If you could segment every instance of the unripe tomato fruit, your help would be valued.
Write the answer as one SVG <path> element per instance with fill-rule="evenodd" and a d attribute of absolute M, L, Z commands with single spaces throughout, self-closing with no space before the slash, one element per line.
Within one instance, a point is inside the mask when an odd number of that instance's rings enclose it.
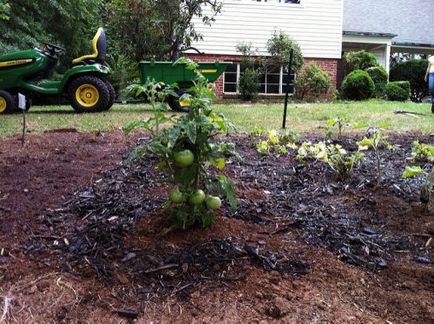
<path fill-rule="evenodd" d="M 185 168 L 190 166 L 193 164 L 194 160 L 194 156 L 193 152 L 187 149 L 180 151 L 175 153 L 174 156 L 175 165 L 181 168 Z"/>
<path fill-rule="evenodd" d="M 209 196 L 206 200 L 206 204 L 208 208 L 213 209 L 213 210 L 221 208 L 222 203 L 219 197 Z"/>
<path fill-rule="evenodd" d="M 182 192 L 177 188 L 172 188 L 174 189 L 170 190 L 169 196 L 170 200 L 174 203 L 182 203 L 184 200 L 184 196 Z"/>
<path fill-rule="evenodd" d="M 203 190 L 197 190 L 196 192 L 191 195 L 189 200 L 191 204 L 198 206 L 198 205 L 202 204 L 205 200 L 205 194 Z"/>

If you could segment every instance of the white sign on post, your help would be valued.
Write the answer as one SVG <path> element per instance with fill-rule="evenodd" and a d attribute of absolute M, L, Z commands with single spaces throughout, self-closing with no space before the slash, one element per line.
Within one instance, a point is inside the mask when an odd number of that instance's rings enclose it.
<path fill-rule="evenodd" d="M 26 110 L 26 98 L 23 94 L 19 93 L 18 94 L 18 108 L 22 110 Z"/>

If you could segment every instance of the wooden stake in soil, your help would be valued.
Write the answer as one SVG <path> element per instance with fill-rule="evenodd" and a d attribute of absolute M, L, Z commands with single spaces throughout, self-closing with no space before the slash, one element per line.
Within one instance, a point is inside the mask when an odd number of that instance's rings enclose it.
<path fill-rule="evenodd" d="M 23 94 L 19 93 L 18 94 L 18 108 L 22 110 L 23 115 L 23 119 L 22 123 L 23 127 L 22 133 L 22 137 L 21 142 L 22 140 L 22 146 L 24 146 L 25 142 L 26 124 L 26 108 L 27 104 L 26 102 L 26 98 Z"/>

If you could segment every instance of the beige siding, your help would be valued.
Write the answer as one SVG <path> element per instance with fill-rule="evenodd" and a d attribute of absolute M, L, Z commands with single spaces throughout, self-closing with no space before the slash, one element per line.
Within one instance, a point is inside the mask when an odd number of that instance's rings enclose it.
<path fill-rule="evenodd" d="M 203 40 L 193 45 L 207 54 L 215 54 L 230 55 L 237 54 L 235 49 L 236 45 L 242 42 L 251 42 L 260 54 L 266 55 L 266 42 L 273 35 L 274 31 L 284 31 L 299 43 L 305 57 L 318 58 L 340 58 L 342 42 L 342 0 L 301 0 L 301 4 L 286 4 L 257 2 L 250 0 L 224 0 L 222 14 L 218 15 L 211 27 L 203 25 L 199 20 L 195 22 L 196 28 L 203 36 Z"/>

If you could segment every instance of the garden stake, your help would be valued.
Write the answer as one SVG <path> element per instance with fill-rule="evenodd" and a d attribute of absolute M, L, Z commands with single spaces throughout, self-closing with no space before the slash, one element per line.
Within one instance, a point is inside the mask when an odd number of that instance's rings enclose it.
<path fill-rule="evenodd" d="M 288 77 L 286 91 L 285 96 L 284 113 L 283 118 L 282 129 L 285 129 L 286 127 L 287 105 L 288 107 L 289 90 L 290 82 L 293 59 L 293 49 L 291 49 L 290 53 L 290 57 L 288 67 Z"/>

